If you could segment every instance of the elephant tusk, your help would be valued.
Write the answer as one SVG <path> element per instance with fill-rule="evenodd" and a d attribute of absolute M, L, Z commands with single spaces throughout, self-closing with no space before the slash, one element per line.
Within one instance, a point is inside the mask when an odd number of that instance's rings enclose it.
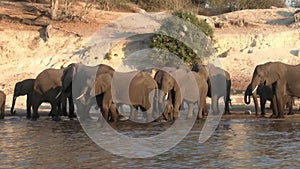
<path fill-rule="evenodd" d="M 258 85 L 257 85 L 252 92 L 252 94 L 255 93 L 258 87 Z"/>
<path fill-rule="evenodd" d="M 168 98 L 169 93 L 167 92 L 165 95 L 164 101 L 165 100 L 169 99 Z"/>
<path fill-rule="evenodd" d="M 57 98 L 61 96 L 60 95 L 62 94 L 62 92 L 61 90 L 56 96 L 55 99 L 59 99 Z"/>
<path fill-rule="evenodd" d="M 78 100 L 83 97 L 85 93 L 82 94 L 75 99 Z"/>
<path fill-rule="evenodd" d="M 79 96 L 75 99 L 77 100 L 83 97 L 87 92 L 88 88 L 84 88 L 83 93 Z"/>

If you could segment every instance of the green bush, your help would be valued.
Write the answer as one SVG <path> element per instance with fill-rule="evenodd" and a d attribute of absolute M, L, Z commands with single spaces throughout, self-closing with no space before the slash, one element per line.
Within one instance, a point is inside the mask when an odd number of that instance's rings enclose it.
<path fill-rule="evenodd" d="M 204 21 L 199 21 L 197 17 L 193 13 L 184 11 L 177 11 L 172 13 L 173 17 L 166 18 L 162 23 L 160 28 L 158 32 L 151 40 L 150 47 L 157 49 L 157 52 L 155 52 L 152 59 L 155 61 L 160 60 L 166 62 L 175 62 L 172 60 L 173 56 L 169 56 L 171 53 L 177 56 L 187 64 L 191 65 L 197 62 L 200 62 L 202 57 L 210 56 L 214 50 L 211 46 L 211 40 L 213 37 L 213 31 L 211 27 Z M 164 50 L 168 52 L 162 52 L 161 50 Z M 178 63 L 178 60 L 174 61 Z"/>
<path fill-rule="evenodd" d="M 212 40 L 213 36 L 213 30 L 208 23 L 203 20 L 199 21 L 199 20 L 196 16 L 196 15 L 190 12 L 182 11 L 176 11 L 171 14 L 173 15 L 190 22 L 202 31 L 205 35 L 210 37 Z"/>

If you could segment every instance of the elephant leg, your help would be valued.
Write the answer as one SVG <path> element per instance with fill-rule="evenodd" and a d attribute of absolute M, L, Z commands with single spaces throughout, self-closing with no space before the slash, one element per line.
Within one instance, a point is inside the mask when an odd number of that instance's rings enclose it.
<path fill-rule="evenodd" d="M 55 100 L 54 100 L 50 102 L 52 109 L 52 116 L 54 121 L 58 121 L 61 120 L 59 116 L 59 114 L 61 110 L 61 106 L 59 100 L 58 102 Z"/>
<path fill-rule="evenodd" d="M 193 103 L 188 103 L 188 113 L 187 118 L 192 118 L 193 117 L 193 113 L 194 105 Z"/>
<path fill-rule="evenodd" d="M 90 106 L 82 104 L 83 103 L 77 102 L 76 101 L 77 111 L 77 115 L 79 116 L 80 120 L 84 120 L 82 121 L 89 119 L 90 119 L 89 113 L 90 107 Z"/>
<path fill-rule="evenodd" d="M 158 116 L 159 120 L 163 120 L 170 121 L 174 119 L 173 112 L 173 107 L 171 103 L 169 102 L 171 101 L 167 101 L 164 107 L 164 109 L 160 117 L 159 118 Z"/>
<path fill-rule="evenodd" d="M 270 108 L 271 110 L 273 106 L 273 102 L 271 102 L 270 104 Z"/>
<path fill-rule="evenodd" d="M 184 103 L 183 101 L 180 105 L 180 110 L 185 110 Z"/>
<path fill-rule="evenodd" d="M 109 120 L 109 108 L 106 106 L 102 106 L 101 110 L 103 118 L 107 123 Z"/>
<path fill-rule="evenodd" d="M 257 97 L 258 97 L 256 92 L 255 91 L 252 95 L 254 103 L 255 109 L 255 113 L 257 117 L 258 115 L 258 104 Z"/>
<path fill-rule="evenodd" d="M 293 109 L 293 98 L 287 98 L 288 102 L 287 104 L 288 106 L 289 112 L 288 110 L 288 115 L 293 115 L 294 114 Z"/>
<path fill-rule="evenodd" d="M 155 119 L 153 115 L 152 109 L 150 108 L 145 112 L 146 114 L 146 122 L 148 123 L 153 121 L 153 119 Z"/>
<path fill-rule="evenodd" d="M 179 118 L 180 116 L 179 110 L 176 108 L 175 109 L 175 105 L 172 113 L 173 114 L 173 118 L 174 120 Z"/>
<path fill-rule="evenodd" d="M 173 109 L 174 109 L 173 105 L 169 102 L 167 105 L 167 115 L 169 119 L 167 120 L 171 121 L 175 119 L 174 117 L 174 113 Z"/>
<path fill-rule="evenodd" d="M 224 99 L 225 104 L 224 113 L 225 114 L 231 114 L 229 107 L 229 105 L 230 101 L 226 98 L 227 99 Z"/>
<path fill-rule="evenodd" d="M 38 118 L 39 118 L 38 109 L 42 102 L 41 100 L 37 98 L 37 99 L 34 100 L 33 105 L 33 111 L 32 116 L 27 116 L 27 120 L 28 119 L 32 118 L 30 119 L 35 120 Z"/>
<path fill-rule="evenodd" d="M 116 105 L 116 108 L 120 111 L 118 112 L 124 113 L 125 112 L 123 106 L 123 104 L 119 103 Z"/>
<path fill-rule="evenodd" d="M 203 116 L 207 116 L 208 115 L 207 111 L 206 102 L 206 94 L 204 93 L 201 95 L 200 93 L 200 101 L 198 101 L 198 105 L 199 109 L 198 110 L 198 114 L 197 119 L 201 119 Z"/>
<path fill-rule="evenodd" d="M 110 120 L 109 113 L 111 113 L 113 112 L 110 112 L 110 108 L 113 108 L 111 109 L 116 108 L 115 105 L 112 107 L 113 102 L 112 104 L 112 102 L 110 93 L 104 93 L 102 96 L 101 94 L 102 98 L 100 96 L 100 98 L 99 102 L 100 100 L 102 104 L 100 104 L 101 108 L 102 114 L 103 117 L 106 122 L 110 122 L 108 121 Z"/>
<path fill-rule="evenodd" d="M 181 97 L 181 93 L 177 91 L 177 92 L 174 93 L 175 97 L 174 98 L 174 104 L 173 111 L 174 119 L 178 119 L 180 116 L 179 108 L 181 104 L 182 100 Z"/>
<path fill-rule="evenodd" d="M 136 113 L 137 114 L 136 110 L 137 108 L 131 105 L 130 106 L 130 112 L 129 119 L 132 121 L 138 120 L 137 119 Z"/>
<path fill-rule="evenodd" d="M 198 114 L 197 115 L 197 119 L 201 119 L 204 115 L 204 108 L 199 104 Z"/>
<path fill-rule="evenodd" d="M 119 113 L 118 112 L 115 104 L 113 102 L 110 106 L 111 118 L 112 122 L 117 122 L 118 120 Z"/>
<path fill-rule="evenodd" d="M 76 118 L 77 117 L 75 113 L 74 112 L 74 104 L 72 96 L 70 97 L 68 97 L 69 107 L 69 113 L 68 117 L 71 118 Z"/>
<path fill-rule="evenodd" d="M 272 97 L 271 103 L 272 105 L 272 110 L 273 112 L 271 116 L 269 117 L 273 118 L 277 117 L 278 114 L 277 103 L 275 95 Z"/>
<path fill-rule="evenodd" d="M 53 114 L 53 110 L 51 106 L 51 109 L 49 113 L 48 112 L 48 116 L 51 116 L 52 118 Z"/>
<path fill-rule="evenodd" d="M 277 85 L 276 90 L 276 98 L 277 104 L 278 114 L 276 118 L 284 118 L 283 111 L 284 106 L 283 99 L 283 92 L 277 90 L 281 90 L 277 88 L 279 87 Z"/>
<path fill-rule="evenodd" d="M 219 113 L 218 108 L 218 98 L 215 94 L 213 97 L 212 95 L 211 102 L 212 106 L 213 114 L 218 114 Z"/>
<path fill-rule="evenodd" d="M 224 95 L 224 101 L 225 105 L 224 110 L 224 114 L 231 114 L 229 107 L 229 105 L 231 102 L 231 101 L 228 94 L 227 93 L 225 97 Z"/>
<path fill-rule="evenodd" d="M 31 101 L 32 103 L 31 98 L 30 99 L 28 95 L 27 97 L 26 104 L 27 109 L 26 107 L 26 117 L 29 118 L 31 117 L 31 110 L 32 105 Z"/>
<path fill-rule="evenodd" d="M 266 98 L 262 97 L 260 99 L 261 115 L 261 116 L 265 116 L 265 110 Z"/>
<path fill-rule="evenodd" d="M 54 107 L 52 105 L 50 101 L 51 107 L 51 109 L 49 113 L 48 112 L 48 116 L 51 116 L 53 118 L 54 117 L 56 112 L 55 111 Z M 62 112 L 61 111 L 61 107 L 58 105 L 57 104 L 58 113 Z"/>
<path fill-rule="evenodd" d="M 208 116 L 208 112 L 206 104 L 206 100 L 205 103 L 203 105 L 202 115 L 204 116 Z"/>
<path fill-rule="evenodd" d="M 62 106 L 61 107 L 60 115 L 64 116 L 68 116 L 67 109 L 67 98 L 64 97 L 60 100 L 62 101 L 58 104 Z"/>
<path fill-rule="evenodd" d="M 59 117 L 60 116 L 65 114 L 63 113 L 67 113 L 62 111 L 64 111 L 63 108 L 62 102 L 58 102 L 57 104 L 58 112 L 57 111 Z"/>
<path fill-rule="evenodd" d="M 288 113 L 288 115 L 294 115 L 293 108 L 292 110 L 292 105 L 288 105 L 288 110 L 289 108 Z"/>
<path fill-rule="evenodd" d="M 147 123 L 151 122 L 157 118 L 154 112 L 153 111 L 153 107 L 150 102 L 147 102 L 143 108 L 144 108 L 146 115 L 146 121 Z"/>
<path fill-rule="evenodd" d="M 224 114 L 231 114 L 229 106 L 229 104 L 231 105 L 230 93 L 231 85 L 231 80 L 226 80 L 227 89 L 226 91 L 226 95 L 224 97 L 225 106 L 225 110 Z"/>
<path fill-rule="evenodd" d="M 284 118 L 283 108 L 284 106 L 283 102 L 281 98 L 279 98 L 277 102 L 278 102 L 277 105 L 278 103 L 277 109 L 278 107 L 278 113 L 277 118 Z"/>
<path fill-rule="evenodd" d="M 174 116 L 173 109 L 174 109 L 172 104 L 170 102 L 167 106 L 166 112 L 167 111 L 166 113 L 168 118 L 168 121 L 171 121 L 175 119 Z"/>

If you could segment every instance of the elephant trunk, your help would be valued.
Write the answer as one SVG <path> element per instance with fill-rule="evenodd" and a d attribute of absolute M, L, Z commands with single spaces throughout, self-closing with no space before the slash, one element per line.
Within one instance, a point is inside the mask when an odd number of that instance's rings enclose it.
<path fill-rule="evenodd" d="M 75 72 L 75 64 L 72 64 L 70 65 L 65 69 L 61 78 L 62 85 L 61 90 L 62 92 L 66 92 L 68 90 L 72 90 L 72 82 Z"/>
<path fill-rule="evenodd" d="M 17 97 L 15 96 L 13 96 L 13 100 L 10 112 L 11 112 L 12 116 L 13 115 L 17 112 L 13 110 L 15 109 L 14 108 L 16 100 Z"/>
<path fill-rule="evenodd" d="M 251 85 L 248 85 L 248 86 L 245 92 L 244 97 L 244 102 L 248 105 L 249 105 L 251 101 L 250 98 L 251 94 L 252 96 L 251 89 Z"/>
<path fill-rule="evenodd" d="M 250 95 L 248 95 L 245 93 L 244 97 L 244 101 L 248 106 L 250 104 L 251 100 L 250 99 Z"/>
<path fill-rule="evenodd" d="M 168 95 L 167 93 L 169 92 L 165 92 L 161 90 L 158 90 L 156 96 L 157 94 L 156 98 L 157 97 L 155 101 L 156 103 L 155 108 L 157 113 L 160 114 L 165 111 L 166 102 L 168 102 L 164 99 L 169 96 Z"/>

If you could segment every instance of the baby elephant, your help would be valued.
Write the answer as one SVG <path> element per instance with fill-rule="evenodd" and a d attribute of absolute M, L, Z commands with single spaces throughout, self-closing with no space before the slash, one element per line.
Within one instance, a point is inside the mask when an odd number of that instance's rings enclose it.
<path fill-rule="evenodd" d="M 255 107 L 256 115 L 258 115 L 258 107 L 257 98 L 257 94 L 259 95 L 260 99 L 261 115 L 264 116 L 265 116 L 265 107 L 266 101 L 270 101 L 271 102 L 271 106 L 270 106 L 273 110 L 273 114 L 277 114 L 277 112 L 274 112 L 278 110 L 274 110 L 273 103 L 272 99 L 274 94 L 273 95 L 272 87 L 263 85 L 258 86 L 257 91 L 256 90 L 255 94 L 256 95 L 252 94 L 251 84 L 250 83 L 247 87 L 247 88 L 244 95 L 244 101 L 246 104 L 250 104 L 250 96 L 252 96 L 254 101 Z M 293 102 L 294 102 L 293 98 L 287 95 L 284 96 L 284 101 L 285 105 L 289 108 L 289 113 L 287 114 L 293 114 L 292 110 Z"/>
<path fill-rule="evenodd" d="M 6 96 L 3 91 L 0 91 L 0 119 L 4 119 L 5 111 L 5 106 Z"/>
<path fill-rule="evenodd" d="M 14 109 L 17 97 L 24 95 L 27 95 L 26 105 L 27 109 L 26 108 L 27 116 L 28 117 L 32 116 L 31 115 L 32 100 L 33 90 L 35 79 L 25 79 L 25 80 L 18 82 L 15 84 L 13 97 L 11 109 L 11 114 L 14 115 L 16 114 L 16 111 Z"/>

